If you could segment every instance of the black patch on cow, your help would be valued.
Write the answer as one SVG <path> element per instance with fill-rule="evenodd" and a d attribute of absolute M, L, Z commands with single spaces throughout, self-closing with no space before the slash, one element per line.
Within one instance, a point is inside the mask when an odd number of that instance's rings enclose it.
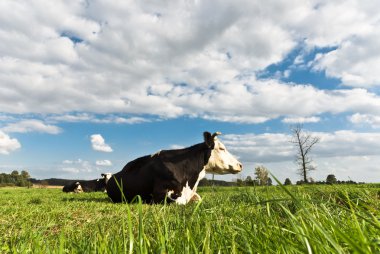
<path fill-rule="evenodd" d="M 145 203 L 158 203 L 164 201 L 169 190 L 175 191 L 171 196 L 177 198 L 188 181 L 190 188 L 193 188 L 203 168 L 207 163 L 211 154 L 211 151 L 214 145 L 212 134 L 204 132 L 205 142 L 187 148 L 175 150 L 163 150 L 152 156 L 148 155 L 134 160 L 126 164 L 124 168 L 119 172 L 113 175 L 108 182 L 106 187 L 108 196 L 112 199 L 113 202 L 132 201 L 138 194 Z"/>
<path fill-rule="evenodd" d="M 86 181 L 80 181 L 81 187 L 82 185 L 83 192 L 94 192 L 101 191 L 99 192 L 105 191 L 106 183 L 104 178 L 100 178 L 102 179 L 98 179 Z"/>
<path fill-rule="evenodd" d="M 103 178 L 99 179 L 91 180 L 78 180 L 74 182 L 72 182 L 68 184 L 63 187 L 63 192 L 74 192 L 78 185 L 77 183 L 79 183 L 81 185 L 83 192 L 90 192 L 105 191 L 106 185 L 105 179 Z"/>
<path fill-rule="evenodd" d="M 203 134 L 204 138 L 204 141 L 207 146 L 212 149 L 213 149 L 215 144 L 214 139 L 214 135 L 210 135 L 212 134 L 208 132 L 204 132 Z"/>
<path fill-rule="evenodd" d="M 65 185 L 62 190 L 64 192 L 74 192 L 80 184 L 78 181 L 74 181 L 76 182 L 71 182 Z"/>

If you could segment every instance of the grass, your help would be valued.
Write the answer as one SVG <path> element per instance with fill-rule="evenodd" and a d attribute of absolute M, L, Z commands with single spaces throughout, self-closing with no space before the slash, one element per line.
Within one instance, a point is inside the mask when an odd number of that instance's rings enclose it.
<path fill-rule="evenodd" d="M 68 194 L 56 189 L 0 188 L 0 253 L 219 253 L 380 253 L 380 185 L 361 185 L 359 186 L 300 186 L 242 187 L 208 187 L 198 188 L 204 201 L 183 206 L 174 205 L 114 204 L 109 201 L 105 193 Z"/>

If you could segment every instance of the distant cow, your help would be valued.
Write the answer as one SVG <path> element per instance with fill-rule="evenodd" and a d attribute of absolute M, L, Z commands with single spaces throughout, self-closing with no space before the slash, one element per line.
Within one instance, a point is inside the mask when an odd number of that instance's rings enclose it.
<path fill-rule="evenodd" d="M 185 204 L 192 200 L 199 200 L 200 196 L 196 192 L 198 183 L 207 173 L 226 174 L 230 173 L 234 174 L 239 173 L 242 169 L 242 164 L 231 155 L 217 138 L 219 132 L 212 134 L 208 132 L 204 132 L 204 142 L 192 146 L 187 148 L 175 150 L 164 150 L 151 155 L 138 158 L 126 164 L 122 170 L 111 177 L 106 187 L 108 195 L 113 202 L 132 201 L 138 194 L 146 203 L 162 203 L 165 199 L 169 202 L 175 202 L 179 204 Z"/>
<path fill-rule="evenodd" d="M 68 184 L 66 184 L 63 188 L 63 192 L 70 192 L 79 193 L 83 192 L 83 190 L 81 184 L 78 182 L 72 182 Z"/>
<path fill-rule="evenodd" d="M 66 192 L 73 192 L 77 193 L 82 192 L 88 192 L 105 191 L 106 185 L 111 176 L 110 172 L 105 174 L 101 174 L 102 178 L 93 180 L 81 180 L 74 182 L 68 184 L 63 187 L 63 191 Z"/>

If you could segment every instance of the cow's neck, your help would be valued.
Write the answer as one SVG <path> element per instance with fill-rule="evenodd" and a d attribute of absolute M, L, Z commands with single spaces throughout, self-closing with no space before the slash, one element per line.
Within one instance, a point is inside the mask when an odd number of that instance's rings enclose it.
<path fill-rule="evenodd" d="M 211 150 L 210 152 L 208 152 L 207 147 L 204 143 L 200 143 L 190 147 L 182 149 L 174 150 L 164 150 L 162 151 L 157 155 L 165 161 L 169 161 L 174 162 L 178 165 L 188 163 L 189 159 L 191 160 L 195 160 L 194 163 L 196 166 L 196 171 L 198 172 L 202 171 L 204 166 L 206 165 L 209 158 L 211 154 Z M 191 168 L 194 170 L 195 168 Z"/>

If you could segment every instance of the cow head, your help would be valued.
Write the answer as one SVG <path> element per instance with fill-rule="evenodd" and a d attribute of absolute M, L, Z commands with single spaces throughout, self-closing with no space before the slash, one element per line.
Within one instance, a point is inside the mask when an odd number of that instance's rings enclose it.
<path fill-rule="evenodd" d="M 112 175 L 112 173 L 102 173 L 101 175 L 105 182 L 106 185 L 107 183 L 111 177 Z"/>
<path fill-rule="evenodd" d="M 204 132 L 204 139 L 205 143 L 211 150 L 211 154 L 207 163 L 204 168 L 207 173 L 226 174 L 230 173 L 235 174 L 241 172 L 242 168 L 242 164 L 231 154 L 227 150 L 225 146 L 218 140 L 217 136 L 221 134 L 219 131 L 211 135 L 209 132 Z"/>
<path fill-rule="evenodd" d="M 77 181 L 74 185 L 74 193 L 79 193 L 83 192 L 83 190 L 81 184 L 78 182 Z"/>

